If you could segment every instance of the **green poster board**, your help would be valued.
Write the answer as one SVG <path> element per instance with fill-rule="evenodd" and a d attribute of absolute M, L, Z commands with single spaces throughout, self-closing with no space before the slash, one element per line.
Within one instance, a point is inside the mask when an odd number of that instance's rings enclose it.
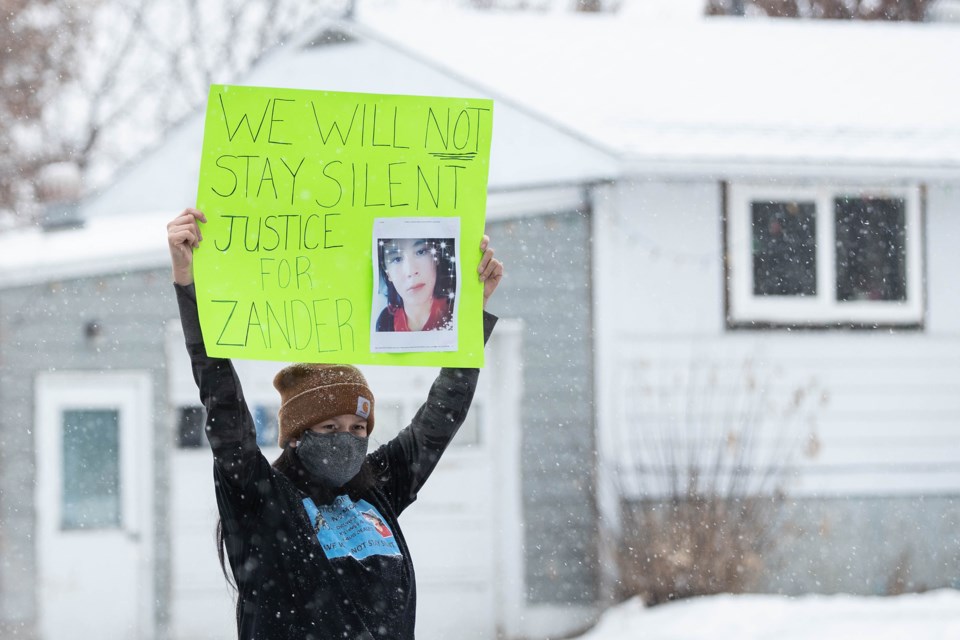
<path fill-rule="evenodd" d="M 369 94 L 213 85 L 209 93 L 197 203 L 209 221 L 201 226 L 203 241 L 195 253 L 194 268 L 202 330 L 208 354 L 215 357 L 304 362 L 477 367 L 483 364 L 482 288 L 476 274 L 484 226 L 493 105 L 490 100 Z M 433 255 L 434 269 L 449 272 L 442 294 L 437 274 L 432 310 L 443 316 L 443 323 L 417 325 L 415 304 L 400 294 L 398 265 L 408 266 L 428 251 Z M 443 334 L 450 338 L 439 346 L 435 339 Z M 383 255 L 384 239 L 394 251 Z M 408 254 L 395 248 L 410 244 Z M 422 282 L 410 290 L 424 291 Z"/>

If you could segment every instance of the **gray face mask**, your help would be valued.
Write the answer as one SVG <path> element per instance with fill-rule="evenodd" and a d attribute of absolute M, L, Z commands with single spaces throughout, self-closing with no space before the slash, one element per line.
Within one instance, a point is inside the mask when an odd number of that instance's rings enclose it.
<path fill-rule="evenodd" d="M 342 487 L 358 473 L 366 457 L 368 448 L 368 439 L 346 432 L 323 434 L 307 431 L 302 435 L 296 451 L 301 463 L 315 479 L 332 488 Z"/>

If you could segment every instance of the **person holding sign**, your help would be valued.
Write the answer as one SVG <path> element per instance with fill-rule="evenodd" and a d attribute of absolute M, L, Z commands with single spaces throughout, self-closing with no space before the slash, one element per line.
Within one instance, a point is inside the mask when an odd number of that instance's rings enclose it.
<path fill-rule="evenodd" d="M 167 225 L 174 280 L 184 334 L 194 376 L 207 414 L 206 433 L 214 455 L 214 474 L 218 511 L 218 555 L 225 574 L 228 561 L 237 590 L 237 621 L 240 640 L 319 640 L 329 638 L 414 638 L 416 596 L 412 562 L 397 517 L 414 499 L 467 415 L 480 373 L 477 369 L 442 368 L 426 400 L 408 427 L 386 444 L 368 454 L 368 437 L 375 427 L 376 401 L 361 372 L 351 365 L 294 364 L 279 371 L 273 382 L 280 394 L 279 443 L 284 452 L 270 465 L 257 447 L 255 426 L 231 361 L 208 357 L 201 334 L 193 278 L 193 251 L 203 241 L 198 223 L 207 221 L 202 212 L 188 208 Z M 479 278 L 484 282 L 483 307 L 502 279 L 503 269 L 484 235 L 478 267 Z M 493 329 L 497 318 L 484 310 L 485 341 Z"/>
<path fill-rule="evenodd" d="M 386 290 L 387 304 L 377 319 L 376 330 L 390 332 L 448 330 L 452 328 L 454 299 L 456 290 L 456 268 L 447 257 L 448 249 L 453 249 L 453 239 L 404 238 L 391 238 L 378 240 L 378 259 L 381 287 Z"/>

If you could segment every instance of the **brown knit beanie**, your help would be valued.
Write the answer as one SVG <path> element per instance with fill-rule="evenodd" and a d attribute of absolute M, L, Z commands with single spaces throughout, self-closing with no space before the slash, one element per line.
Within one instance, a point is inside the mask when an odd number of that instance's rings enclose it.
<path fill-rule="evenodd" d="M 289 441 L 296 440 L 310 427 L 327 419 L 346 414 L 356 415 L 366 420 L 368 436 L 372 431 L 374 424 L 374 398 L 362 373 L 357 368 L 350 365 L 294 364 L 281 370 L 275 377 L 273 383 L 282 398 L 278 415 L 279 431 L 279 445 L 282 449 Z"/>

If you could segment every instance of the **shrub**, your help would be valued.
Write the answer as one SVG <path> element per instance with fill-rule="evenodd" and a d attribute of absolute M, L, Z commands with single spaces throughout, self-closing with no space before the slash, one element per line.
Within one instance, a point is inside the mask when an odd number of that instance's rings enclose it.
<path fill-rule="evenodd" d="M 675 380 L 671 388 L 637 385 L 631 400 L 635 420 L 628 420 L 632 430 L 623 438 L 615 481 L 619 497 L 621 517 L 615 554 L 621 596 L 640 595 L 648 605 L 691 596 L 748 591 L 767 568 L 765 560 L 785 532 L 784 506 L 788 487 L 796 472 L 796 455 L 815 456 L 820 449 L 815 427 L 815 411 L 828 400 L 815 382 L 791 386 L 776 372 L 757 375 L 754 364 L 748 360 L 740 368 L 740 376 L 731 376 L 722 364 L 700 364 Z"/>

